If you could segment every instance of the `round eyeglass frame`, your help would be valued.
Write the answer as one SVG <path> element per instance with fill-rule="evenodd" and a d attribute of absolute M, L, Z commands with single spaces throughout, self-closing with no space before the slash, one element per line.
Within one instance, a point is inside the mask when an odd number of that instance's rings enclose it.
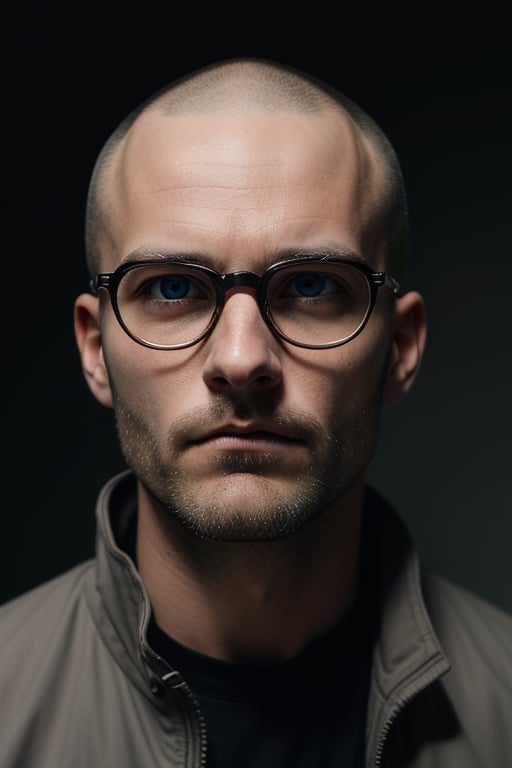
<path fill-rule="evenodd" d="M 162 350 L 173 350 L 186 348 L 195 345 L 210 335 L 221 316 L 228 291 L 240 287 L 247 287 L 255 290 L 257 303 L 261 314 L 267 326 L 276 337 L 298 347 L 308 349 L 327 349 L 342 346 L 359 335 L 366 325 L 374 309 L 379 288 L 386 287 L 397 297 L 400 292 L 400 285 L 393 277 L 386 273 L 372 269 L 368 264 L 352 259 L 318 255 L 298 255 L 294 258 L 283 260 L 271 265 L 261 276 L 249 271 L 239 271 L 222 274 L 207 266 L 190 261 L 162 256 L 157 254 L 154 258 L 124 262 L 113 272 L 96 274 L 89 282 L 90 292 L 97 297 L 101 288 L 108 290 L 113 311 L 121 327 L 132 340 L 145 347 Z M 322 344 L 313 344 L 297 341 L 281 331 L 272 319 L 271 310 L 267 301 L 267 288 L 273 276 L 283 269 L 302 265 L 323 263 L 328 264 L 344 264 L 359 271 L 366 279 L 369 291 L 369 300 L 366 311 L 360 323 L 352 333 L 342 339 Z M 206 328 L 194 339 L 176 344 L 161 344 L 148 341 L 135 335 L 126 325 L 119 309 L 117 296 L 118 286 L 125 275 L 132 270 L 149 266 L 171 266 L 190 267 L 200 271 L 208 276 L 214 287 L 216 298 L 216 307 Z"/>

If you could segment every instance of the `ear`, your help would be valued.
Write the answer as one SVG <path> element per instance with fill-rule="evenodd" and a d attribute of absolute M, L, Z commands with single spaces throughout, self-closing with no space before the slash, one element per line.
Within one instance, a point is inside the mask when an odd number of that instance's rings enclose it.
<path fill-rule="evenodd" d="M 424 301 L 418 292 L 411 291 L 395 300 L 394 325 L 394 332 L 383 396 L 383 404 L 388 405 L 393 405 L 401 400 L 411 387 L 418 371 L 422 358 L 426 341 L 426 323 Z"/>
<path fill-rule="evenodd" d="M 102 338 L 99 316 L 99 298 L 89 294 L 82 294 L 75 300 L 74 317 L 75 336 L 81 358 L 83 372 L 87 383 L 92 393 L 101 404 L 107 407 L 113 407 L 112 395 L 109 378 L 103 355 Z"/>

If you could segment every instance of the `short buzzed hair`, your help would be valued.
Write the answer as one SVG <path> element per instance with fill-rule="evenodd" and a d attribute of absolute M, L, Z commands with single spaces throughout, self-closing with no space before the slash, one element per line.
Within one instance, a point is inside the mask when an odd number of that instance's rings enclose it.
<path fill-rule="evenodd" d="M 148 110 L 156 109 L 165 115 L 229 113 L 230 109 L 238 113 L 245 108 L 266 111 L 291 111 L 306 115 L 319 114 L 327 109 L 337 108 L 349 117 L 373 149 L 385 181 L 378 205 L 377 221 L 384 236 L 384 255 L 386 268 L 400 283 L 404 279 L 408 257 L 408 218 L 406 194 L 400 165 L 395 152 L 388 138 L 372 118 L 354 102 L 332 86 L 306 73 L 285 64 L 265 59 L 245 57 L 217 62 L 196 70 L 162 87 L 139 105 L 122 121 L 106 141 L 95 163 L 89 187 L 86 208 L 85 241 L 87 263 L 91 276 L 98 271 L 101 263 L 98 242 L 99 231 L 104 227 L 104 204 L 101 187 L 107 170 L 119 145 L 139 116 Z"/>

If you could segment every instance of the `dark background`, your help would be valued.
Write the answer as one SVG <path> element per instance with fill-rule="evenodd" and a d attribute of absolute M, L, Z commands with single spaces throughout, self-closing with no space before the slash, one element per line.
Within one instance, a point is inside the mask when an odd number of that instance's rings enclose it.
<path fill-rule="evenodd" d="M 96 404 L 83 381 L 72 331 L 73 300 L 87 285 L 82 238 L 85 195 L 93 162 L 104 141 L 124 115 L 148 94 L 188 70 L 229 56 L 250 55 L 279 59 L 327 80 L 363 106 L 383 127 L 401 159 L 409 195 L 412 252 L 409 285 L 422 291 L 427 301 L 429 336 L 424 364 L 412 392 L 403 403 L 385 411 L 379 448 L 369 478 L 401 510 L 429 567 L 512 611 L 511 370 L 510 254 L 511 228 L 511 59 L 508 40 L 469 38 L 413 45 L 401 38 L 376 42 L 349 29 L 339 30 L 327 40 L 307 27 L 276 30 L 270 23 L 255 29 L 251 19 L 231 19 L 231 24 L 175 19 L 171 23 L 157 14 L 120 15 L 109 22 L 90 6 L 70 17 L 50 4 L 24 5 L 24 16 L 7 25 L 4 102 L 3 208 L 5 213 L 3 263 L 4 501 L 1 525 L 0 600 L 6 600 L 94 554 L 94 499 L 104 481 L 124 466 L 118 450 L 112 414 Z"/>

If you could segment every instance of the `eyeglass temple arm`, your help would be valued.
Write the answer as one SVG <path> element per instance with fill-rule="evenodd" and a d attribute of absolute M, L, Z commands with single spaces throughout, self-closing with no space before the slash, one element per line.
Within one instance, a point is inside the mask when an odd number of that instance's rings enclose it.
<path fill-rule="evenodd" d="M 393 277 L 389 275 L 384 272 L 377 272 L 371 274 L 371 279 L 374 284 L 379 287 L 383 286 L 391 290 L 394 295 L 398 295 L 400 292 L 400 285 Z"/>
<path fill-rule="evenodd" d="M 98 296 L 98 292 L 99 288 L 103 287 L 109 289 L 110 287 L 110 281 L 111 273 L 101 273 L 90 279 L 89 284 L 89 290 L 94 296 Z"/>

